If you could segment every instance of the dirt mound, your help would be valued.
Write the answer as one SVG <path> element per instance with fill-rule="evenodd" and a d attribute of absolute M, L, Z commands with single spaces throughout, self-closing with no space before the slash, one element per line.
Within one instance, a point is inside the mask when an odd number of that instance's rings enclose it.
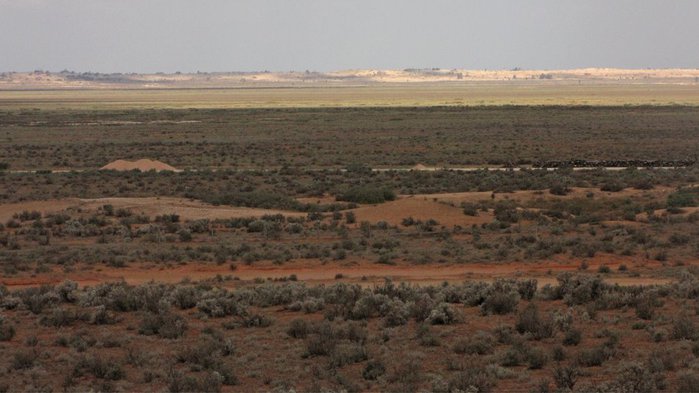
<path fill-rule="evenodd" d="M 419 163 L 417 164 L 411 168 L 412 170 L 417 171 L 424 171 L 429 169 L 428 167 L 422 164 Z"/>
<path fill-rule="evenodd" d="M 141 159 L 136 161 L 118 160 L 112 162 L 102 167 L 101 170 L 107 170 L 128 171 L 132 170 L 147 171 L 154 170 L 158 172 L 161 171 L 177 171 L 179 170 L 161 161 L 146 159 Z"/>

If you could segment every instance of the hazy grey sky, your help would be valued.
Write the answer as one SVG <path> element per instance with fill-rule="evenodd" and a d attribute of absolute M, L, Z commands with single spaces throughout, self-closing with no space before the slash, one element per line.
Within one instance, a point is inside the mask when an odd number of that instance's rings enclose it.
<path fill-rule="evenodd" d="M 593 66 L 634 68 L 699 67 L 699 0 L 407 0 L 12 0 L 0 0 L 0 71 L 23 71 L 37 69 L 112 72 L 290 70 L 335 70 L 340 69 L 429 67 L 487 69 L 522 68 L 572 68 Z"/>

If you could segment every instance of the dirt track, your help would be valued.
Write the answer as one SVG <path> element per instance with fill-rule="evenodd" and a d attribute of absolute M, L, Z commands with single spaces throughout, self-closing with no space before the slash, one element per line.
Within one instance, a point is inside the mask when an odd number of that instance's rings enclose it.
<path fill-rule="evenodd" d="M 452 265 L 388 265 L 372 263 L 350 264 L 325 264 L 315 260 L 302 260 L 279 265 L 268 263 L 260 263 L 250 266 L 239 263 L 233 271 L 228 264 L 221 265 L 201 263 L 194 263 L 173 266 L 146 264 L 141 265 L 135 264 L 121 268 L 115 268 L 103 266 L 93 267 L 83 266 L 70 273 L 58 271 L 27 276 L 8 277 L 0 278 L 0 285 L 17 288 L 59 283 L 68 279 L 75 281 L 82 285 L 94 285 L 105 282 L 124 281 L 133 284 L 140 284 L 152 281 L 174 283 L 187 279 L 196 281 L 210 279 L 220 276 L 232 276 L 247 281 L 258 279 L 279 279 L 295 275 L 299 281 L 320 284 L 336 282 L 336 275 L 341 274 L 343 281 L 371 284 L 381 282 L 387 277 L 397 281 L 403 281 L 415 284 L 438 284 L 442 282 L 458 282 L 470 280 L 488 281 L 502 277 L 536 277 L 540 285 L 556 283 L 556 274 L 565 271 L 577 271 L 580 265 L 578 262 L 562 261 L 553 261 L 530 263 L 515 262 L 501 263 L 479 263 Z M 668 283 L 669 279 L 652 277 L 643 274 L 637 277 L 619 274 L 611 274 L 606 277 L 606 281 L 623 285 L 646 285 Z M 596 258 L 589 262 L 589 271 L 595 271 L 601 265 L 609 266 L 613 271 L 622 263 L 629 265 L 634 262 L 614 257 L 612 258 Z M 655 261 L 645 261 L 634 266 L 633 270 L 648 273 L 661 265 Z"/>

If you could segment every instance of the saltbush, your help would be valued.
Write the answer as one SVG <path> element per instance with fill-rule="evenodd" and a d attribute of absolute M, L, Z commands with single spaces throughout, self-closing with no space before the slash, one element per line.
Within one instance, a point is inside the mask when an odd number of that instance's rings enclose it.
<path fill-rule="evenodd" d="M 551 316 L 544 318 L 541 317 L 539 313 L 538 308 L 534 303 L 530 303 L 523 311 L 518 314 L 515 326 L 516 330 L 520 333 L 527 333 L 531 334 L 531 337 L 538 340 L 555 336 L 555 324 Z"/>
<path fill-rule="evenodd" d="M 383 202 L 395 200 L 396 196 L 392 190 L 376 186 L 360 186 L 351 188 L 337 196 L 337 201 L 343 201 L 367 204 L 384 203 Z"/>
<path fill-rule="evenodd" d="M 182 337 L 187 329 L 187 325 L 186 320 L 180 316 L 168 311 L 161 311 L 157 313 L 147 313 L 142 319 L 139 328 L 139 333 L 145 335 L 157 335 L 162 338 L 171 339 L 176 339 Z"/>

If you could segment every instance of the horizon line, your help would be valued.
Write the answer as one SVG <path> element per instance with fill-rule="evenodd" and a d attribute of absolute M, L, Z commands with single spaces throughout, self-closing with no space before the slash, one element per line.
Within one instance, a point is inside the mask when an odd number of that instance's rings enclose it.
<path fill-rule="evenodd" d="M 185 75 L 208 74 L 249 74 L 272 73 L 312 73 L 327 74 L 347 72 L 364 72 L 371 71 L 375 72 L 390 71 L 410 72 L 411 71 L 460 71 L 483 72 L 531 72 L 535 71 L 550 72 L 565 72 L 591 70 L 628 71 L 669 71 L 676 70 L 699 71 L 699 67 L 648 67 L 642 68 L 610 67 L 597 66 L 593 67 L 557 68 L 524 68 L 520 67 L 506 68 L 465 68 L 443 67 L 415 67 L 393 68 L 351 68 L 322 71 L 309 69 L 303 70 L 238 70 L 216 71 L 151 71 L 147 72 L 127 71 L 101 72 L 103 71 L 80 71 L 65 69 L 58 71 L 39 68 L 32 70 L 2 70 L 0 73 L 7 74 L 15 73 L 20 74 L 43 73 L 58 74 L 111 74 L 134 75 Z"/>

